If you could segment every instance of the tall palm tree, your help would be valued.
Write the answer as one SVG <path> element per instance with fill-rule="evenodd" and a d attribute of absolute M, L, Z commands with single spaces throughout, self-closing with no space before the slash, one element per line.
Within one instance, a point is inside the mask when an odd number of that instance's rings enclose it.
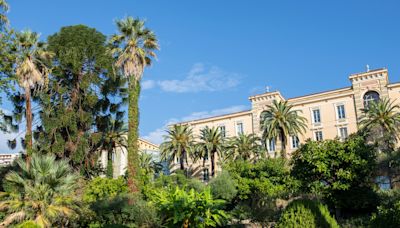
<path fill-rule="evenodd" d="M 29 165 L 29 158 L 32 152 L 32 106 L 31 108 L 32 91 L 36 92 L 44 88 L 47 84 L 48 80 L 49 68 L 47 64 L 53 55 L 49 52 L 45 50 L 45 44 L 39 41 L 39 34 L 27 30 L 16 34 L 16 46 L 17 50 L 16 69 L 16 76 L 20 87 L 24 90 L 25 106 L 26 130 L 25 140 L 27 155 L 27 161 Z"/>
<path fill-rule="evenodd" d="M 0 227 L 6 227 L 11 224 L 28 220 L 32 220 L 41 227 L 52 227 L 57 226 L 56 224 L 69 217 L 75 215 L 78 209 L 78 205 L 77 201 L 74 197 L 74 193 L 77 187 L 78 176 L 72 172 L 66 160 L 56 161 L 55 157 L 51 155 L 42 156 L 35 154 L 31 158 L 29 167 L 22 159 L 16 160 L 20 171 L 10 171 L 5 177 L 5 185 L 7 187 L 5 192 L 0 193 L 0 210 L 6 211 L 6 216 L 0 224 Z"/>
<path fill-rule="evenodd" d="M 8 3 L 4 0 L 0 0 L 0 25 L 8 24 L 9 23 L 8 19 L 4 13 L 6 13 L 8 11 L 9 7 Z"/>
<path fill-rule="evenodd" d="M 132 192 L 137 192 L 139 189 L 135 179 L 140 170 L 138 166 L 139 162 L 138 147 L 138 142 L 139 110 L 138 103 L 140 92 L 140 83 L 145 67 L 151 65 L 152 59 L 156 57 L 156 55 L 154 51 L 160 49 L 155 34 L 150 30 L 145 27 L 144 21 L 130 17 L 116 21 L 118 32 L 110 38 L 111 50 L 110 48 L 111 53 L 116 59 L 115 65 L 120 69 L 122 74 L 128 79 L 129 94 L 128 121 L 128 184 Z"/>
<path fill-rule="evenodd" d="M 258 137 L 254 134 L 241 134 L 237 136 L 230 139 L 227 144 L 227 152 L 226 157 L 227 159 L 238 160 L 252 160 L 258 157 L 260 152 L 260 138 Z"/>
<path fill-rule="evenodd" d="M 174 125 L 171 129 L 167 130 L 167 135 L 165 136 L 165 140 L 160 147 L 162 160 L 169 161 L 167 162 L 171 163 L 177 159 L 179 159 L 180 164 L 180 168 L 183 172 L 185 169 L 185 163 L 188 164 L 188 158 L 192 151 L 194 147 L 194 138 L 192 133 L 192 129 L 187 125 Z"/>
<path fill-rule="evenodd" d="M 203 159 L 203 169 L 204 167 L 205 158 L 211 157 L 211 176 L 214 177 L 215 173 L 215 154 L 219 155 L 223 152 L 224 146 L 224 140 L 221 133 L 220 128 L 214 128 L 216 127 L 209 128 L 208 126 L 201 130 L 200 141 L 197 145 L 197 149 L 196 150 Z"/>
<path fill-rule="evenodd" d="M 274 100 L 272 104 L 267 106 L 267 109 L 261 114 L 260 123 L 262 132 L 263 130 L 262 139 L 264 144 L 267 145 L 267 140 L 275 139 L 276 138 L 280 138 L 281 142 L 281 149 L 282 157 L 286 158 L 286 151 L 287 137 L 291 135 L 295 135 L 302 134 L 306 131 L 306 119 L 297 113 L 301 111 L 293 110 L 293 105 L 289 105 L 287 101 L 279 101 Z"/>

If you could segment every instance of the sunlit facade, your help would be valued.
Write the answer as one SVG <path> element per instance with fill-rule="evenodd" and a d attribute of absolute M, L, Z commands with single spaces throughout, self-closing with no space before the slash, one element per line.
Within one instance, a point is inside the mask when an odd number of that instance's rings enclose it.
<path fill-rule="evenodd" d="M 288 136 L 286 147 L 289 155 L 308 139 L 315 140 L 333 139 L 337 137 L 344 140 L 349 135 L 357 131 L 361 117 L 363 108 L 368 106 L 372 101 L 387 98 L 399 104 L 400 92 L 400 83 L 390 83 L 388 77 L 388 73 L 387 69 L 378 69 L 360 73 L 352 74 L 348 77 L 350 84 L 348 87 L 290 98 L 285 98 L 279 91 L 269 92 L 249 97 L 251 104 L 251 109 L 246 111 L 185 122 L 178 123 L 188 125 L 193 129 L 193 133 L 198 137 L 201 130 L 205 127 L 220 127 L 226 138 L 237 136 L 241 133 L 248 134 L 253 133 L 261 137 L 260 120 L 261 113 L 275 100 L 280 101 L 286 101 L 293 106 L 293 110 L 298 110 L 300 115 L 304 117 L 307 121 L 307 128 L 304 134 Z M 276 139 L 267 143 L 268 153 L 274 154 L 281 149 L 280 140 Z M 206 173 L 210 173 L 210 161 L 206 160 L 207 165 L 206 170 L 198 173 L 200 177 Z M 202 163 L 191 164 L 191 170 L 197 170 Z"/>

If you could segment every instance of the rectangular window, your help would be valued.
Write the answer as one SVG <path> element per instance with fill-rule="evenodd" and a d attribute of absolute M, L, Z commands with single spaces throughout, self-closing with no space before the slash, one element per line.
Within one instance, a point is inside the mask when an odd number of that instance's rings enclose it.
<path fill-rule="evenodd" d="M 220 127 L 221 137 L 224 138 L 226 137 L 226 129 L 224 125 L 221 125 Z"/>
<path fill-rule="evenodd" d="M 292 149 L 297 149 L 299 146 L 299 140 L 298 136 L 293 136 L 291 137 L 292 139 Z"/>
<path fill-rule="evenodd" d="M 236 122 L 236 131 L 237 135 L 243 134 L 243 123 L 242 122 L 238 122 L 237 124 Z"/>
<path fill-rule="evenodd" d="M 323 140 L 323 136 L 322 131 L 315 131 L 315 140 L 318 141 L 322 141 Z"/>
<path fill-rule="evenodd" d="M 337 113 L 338 119 L 344 119 L 346 118 L 345 109 L 344 105 L 338 105 L 337 108 Z"/>
<path fill-rule="evenodd" d="M 314 111 L 313 109 L 313 123 L 320 123 L 321 121 L 320 111 L 319 109 L 315 109 Z"/>
<path fill-rule="evenodd" d="M 270 139 L 268 145 L 268 151 L 270 152 L 274 152 L 275 150 L 275 139 Z"/>
<path fill-rule="evenodd" d="M 348 136 L 348 134 L 347 127 L 341 127 L 340 129 L 339 127 L 340 137 L 342 140 L 343 140 L 347 138 Z"/>

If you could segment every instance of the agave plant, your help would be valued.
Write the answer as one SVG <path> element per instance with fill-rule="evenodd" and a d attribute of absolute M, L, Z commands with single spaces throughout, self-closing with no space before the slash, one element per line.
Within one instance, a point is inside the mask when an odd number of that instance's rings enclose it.
<path fill-rule="evenodd" d="M 30 220 L 42 227 L 52 227 L 68 217 L 75 216 L 78 209 L 78 204 L 74 197 L 74 192 L 77 187 L 78 176 L 72 172 L 68 162 L 64 160 L 56 161 L 54 156 L 50 155 L 42 156 L 34 154 L 28 166 L 23 159 L 16 160 L 20 171 L 11 171 L 5 176 L 4 186 L 5 192 L 0 192 L 0 210 L 5 211 L 7 215 L 4 220 L 0 223 L 0 227 L 6 227 L 14 223 L 18 223 Z"/>

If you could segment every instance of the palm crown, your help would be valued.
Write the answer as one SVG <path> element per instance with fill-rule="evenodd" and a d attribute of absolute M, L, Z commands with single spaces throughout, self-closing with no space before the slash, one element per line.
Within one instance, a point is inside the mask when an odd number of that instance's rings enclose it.
<path fill-rule="evenodd" d="M 5 176 L 5 192 L 1 193 L 0 209 L 7 211 L 9 213 L 0 226 L 6 226 L 12 223 L 25 220 L 33 220 L 42 227 L 50 227 L 64 216 L 70 216 L 75 214 L 77 204 L 73 197 L 77 182 L 78 176 L 72 173 L 66 160 L 56 161 L 54 156 L 41 156 L 34 154 L 31 159 L 29 167 L 22 158 L 16 161 L 20 169 L 18 172 L 12 171 Z"/>
<path fill-rule="evenodd" d="M 165 137 L 165 141 L 161 145 L 161 155 L 162 159 L 171 162 L 178 158 L 180 163 L 181 170 L 184 170 L 184 162 L 187 163 L 188 157 L 191 153 L 194 145 L 194 138 L 192 133 L 192 129 L 186 125 L 174 125 L 171 129 L 167 130 L 167 134 Z"/>
<path fill-rule="evenodd" d="M 152 59 L 156 57 L 156 55 L 154 51 L 159 49 L 156 36 L 153 32 L 145 27 L 145 22 L 139 19 L 135 19 L 131 17 L 127 17 L 126 19 L 118 20 L 116 23 L 119 34 L 113 35 L 110 40 L 111 46 L 111 52 L 113 56 L 116 56 L 116 66 L 120 68 L 126 77 L 131 77 L 136 81 L 140 81 L 143 71 L 146 66 L 151 65 Z"/>
<path fill-rule="evenodd" d="M 266 110 L 261 114 L 261 119 L 260 124 L 263 132 L 262 137 L 265 145 L 267 140 L 275 139 L 279 137 L 281 138 L 283 156 L 285 156 L 286 149 L 287 137 L 291 135 L 303 134 L 306 129 L 306 119 L 303 117 L 298 115 L 298 110 L 292 110 L 293 107 L 287 103 L 287 101 L 282 102 L 282 101 L 276 102 L 278 101 L 274 100 L 272 105 L 268 105 Z"/>
<path fill-rule="evenodd" d="M 208 126 L 201 130 L 200 141 L 197 145 L 196 152 L 197 153 L 199 158 L 203 158 L 203 165 L 204 167 L 205 158 L 210 156 L 211 158 L 211 176 L 214 176 L 215 172 L 215 154 L 218 154 L 220 157 L 224 147 L 224 140 L 221 133 L 220 128 L 209 128 Z"/>
<path fill-rule="evenodd" d="M 252 134 L 247 135 L 243 134 L 242 134 L 230 139 L 228 142 L 226 158 L 228 159 L 239 160 L 251 160 L 256 158 L 259 154 L 261 150 L 260 149 L 260 144 L 259 142 L 260 140 L 256 135 Z"/>

